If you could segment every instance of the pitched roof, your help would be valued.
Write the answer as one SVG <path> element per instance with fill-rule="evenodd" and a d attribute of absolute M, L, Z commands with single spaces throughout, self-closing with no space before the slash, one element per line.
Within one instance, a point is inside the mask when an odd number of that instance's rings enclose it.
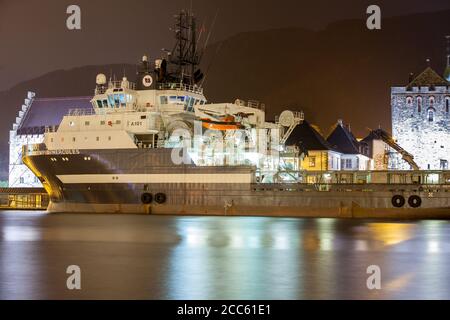
<path fill-rule="evenodd" d="M 327 138 L 327 142 L 336 149 L 342 153 L 347 154 L 360 154 L 359 148 L 359 144 L 354 135 L 341 123 L 343 122 L 338 122 L 335 127 L 335 128 Z"/>
<path fill-rule="evenodd" d="M 441 76 L 430 67 L 427 67 L 426 69 L 411 81 L 408 85 L 409 87 L 426 86 L 432 86 L 430 85 L 439 86 L 444 86 L 449 85 L 449 82 L 448 82 Z"/>
<path fill-rule="evenodd" d="M 93 108 L 90 101 L 93 97 L 72 97 L 50 98 L 38 98 L 34 100 L 25 115 L 17 131 L 20 134 L 43 134 L 46 126 L 58 126 L 65 115 L 67 115 L 70 109 L 91 109 Z"/>
<path fill-rule="evenodd" d="M 286 141 L 286 145 L 301 145 L 303 149 L 310 150 L 329 150 L 336 151 L 322 136 L 309 122 L 305 120 L 294 129 L 292 133 Z"/>

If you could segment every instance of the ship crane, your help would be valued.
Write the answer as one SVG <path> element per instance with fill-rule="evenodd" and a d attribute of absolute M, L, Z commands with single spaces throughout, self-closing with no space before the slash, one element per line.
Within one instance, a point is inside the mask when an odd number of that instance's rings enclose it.
<path fill-rule="evenodd" d="M 295 112 L 287 110 L 286 110 L 281 113 L 279 117 L 276 121 L 277 124 L 288 129 L 285 129 L 283 135 L 280 140 L 280 145 L 284 145 L 291 134 L 297 125 L 298 125 L 304 120 L 304 116 L 303 112 Z"/>
<path fill-rule="evenodd" d="M 407 162 L 413 169 L 414 170 L 418 170 L 420 169 L 416 162 L 414 160 L 414 156 L 409 153 L 405 150 L 399 145 L 397 144 L 391 135 L 382 129 L 381 128 L 376 130 L 371 130 L 371 132 L 374 136 L 383 141 L 387 144 L 392 148 L 401 154 L 403 160 Z"/>

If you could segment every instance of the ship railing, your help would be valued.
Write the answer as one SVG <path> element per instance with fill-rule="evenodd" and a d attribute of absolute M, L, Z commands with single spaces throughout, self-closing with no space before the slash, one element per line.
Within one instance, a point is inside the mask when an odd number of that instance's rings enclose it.
<path fill-rule="evenodd" d="M 265 104 L 260 102 L 256 100 L 250 100 L 246 101 L 241 99 L 236 99 L 235 102 L 236 105 L 246 107 L 258 109 L 264 111 L 265 111 Z"/>
<path fill-rule="evenodd" d="M 97 85 L 95 92 L 96 95 L 105 93 L 107 89 L 118 89 L 120 88 L 125 89 L 136 90 L 136 84 L 127 80 L 118 80 L 120 81 L 114 80 L 116 81 L 109 81 L 107 85 Z"/>
<path fill-rule="evenodd" d="M 88 108 L 74 108 L 69 110 L 67 114 L 69 116 L 77 116 L 94 115 L 98 113 L 93 109 L 89 108 Z M 97 112 L 101 112 L 100 110 Z"/>
<path fill-rule="evenodd" d="M 195 85 L 191 85 L 180 83 L 160 83 L 158 84 L 157 85 L 157 89 L 160 90 L 178 90 L 187 91 L 198 94 L 203 94 L 203 88 L 199 86 Z"/>
<path fill-rule="evenodd" d="M 376 191 L 385 192 L 396 192 L 401 193 L 406 192 L 432 194 L 445 192 L 446 193 L 450 192 L 450 184 L 423 184 L 419 186 L 411 184 L 393 184 L 385 183 L 353 184 L 319 183 L 252 183 L 251 188 L 255 191 L 261 191 L 259 192 L 268 191 L 282 191 L 305 192 L 318 191 L 331 192 L 329 191 L 338 192 L 372 192 Z"/>
<path fill-rule="evenodd" d="M 304 112 L 302 111 L 292 111 L 293 115 L 294 115 L 294 119 L 298 122 L 300 122 L 304 121 Z M 279 115 L 276 115 L 275 118 L 275 123 L 279 124 Z"/>
<path fill-rule="evenodd" d="M 50 133 L 57 132 L 57 131 L 59 127 L 58 125 L 53 125 L 55 126 L 46 126 L 45 129 L 45 133 Z"/>

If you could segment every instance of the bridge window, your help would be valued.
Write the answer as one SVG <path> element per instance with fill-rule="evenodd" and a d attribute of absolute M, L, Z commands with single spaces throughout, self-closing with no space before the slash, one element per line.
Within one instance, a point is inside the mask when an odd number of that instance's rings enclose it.
<path fill-rule="evenodd" d="M 160 104 L 168 104 L 168 97 L 166 96 L 160 96 Z"/>
<path fill-rule="evenodd" d="M 103 107 L 106 108 L 108 107 L 108 102 L 105 98 L 105 100 L 103 100 Z"/>
<path fill-rule="evenodd" d="M 112 107 L 114 107 L 114 96 L 112 95 L 108 95 L 109 106 Z"/>
<path fill-rule="evenodd" d="M 126 103 L 125 96 L 124 94 L 120 94 L 119 97 L 121 107 L 126 107 Z"/>
<path fill-rule="evenodd" d="M 102 108 L 102 101 L 101 100 L 97 100 L 97 104 L 98 108 Z"/>

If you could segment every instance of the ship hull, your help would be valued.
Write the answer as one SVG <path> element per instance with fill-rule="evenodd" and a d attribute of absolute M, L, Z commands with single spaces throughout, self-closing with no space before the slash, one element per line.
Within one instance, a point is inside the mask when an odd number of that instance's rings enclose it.
<path fill-rule="evenodd" d="M 54 212 L 125 213 L 156 214 L 214 215 L 253 215 L 268 216 L 394 218 L 450 218 L 450 186 L 442 185 L 419 187 L 415 185 L 380 185 L 368 187 L 364 185 L 347 185 L 325 191 L 317 191 L 314 185 L 289 184 L 269 185 L 254 183 L 254 167 L 198 167 L 191 163 L 177 165 L 172 161 L 174 152 L 180 152 L 172 149 L 134 149 L 132 150 L 78 150 L 62 153 L 44 153 L 26 154 L 23 159 L 41 180 L 48 192 L 51 201 L 47 211 Z M 420 197 L 420 206 L 414 209 L 408 202 L 411 196 Z M 394 196 L 401 196 L 406 202 L 400 207 L 395 207 L 392 200 Z M 164 201 L 159 203 L 155 200 L 158 194 L 164 194 Z M 143 194 L 150 195 L 151 201 L 143 198 Z"/>

